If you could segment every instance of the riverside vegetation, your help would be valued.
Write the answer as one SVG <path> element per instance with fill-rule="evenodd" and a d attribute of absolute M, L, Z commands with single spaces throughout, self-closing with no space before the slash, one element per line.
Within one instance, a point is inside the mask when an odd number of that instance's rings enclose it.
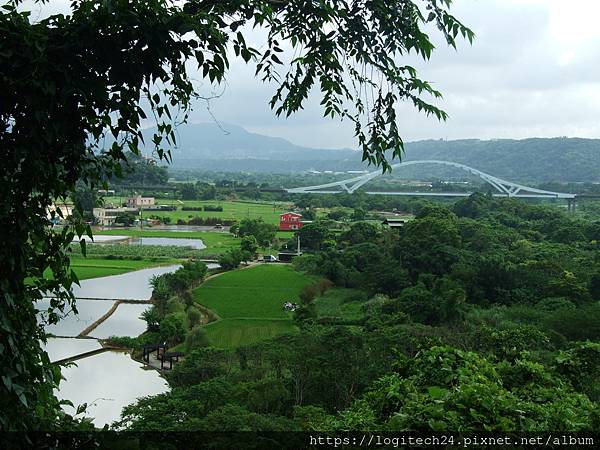
<path fill-rule="evenodd" d="M 302 305 L 294 316 L 299 331 L 230 350 L 204 346 L 202 335 L 169 377 L 173 390 L 165 395 L 145 398 L 127 408 L 117 428 L 167 430 L 315 430 L 588 431 L 598 430 L 598 225 L 587 220 L 573 220 L 548 209 L 476 196 L 450 207 L 418 206 L 417 217 L 402 230 L 383 230 L 363 224 L 343 233 L 323 233 L 324 222 L 311 227 L 314 253 L 298 259 L 296 267 L 310 276 L 327 277 L 335 286 L 328 290 L 308 287 L 299 294 Z M 4 233 L 10 237 L 1 248 L 0 272 L 12 275 L 1 280 L 0 337 L 2 368 L 0 418 L 1 430 L 73 430 L 89 426 L 63 413 L 53 392 L 61 377 L 40 346 L 46 335 L 37 322 L 35 301 L 54 292 L 49 314 L 68 310 L 75 300 L 68 290 L 77 279 L 69 266 L 68 250 L 73 237 L 90 231 L 81 220 L 68 224 L 59 234 L 50 231 L 46 208 L 83 184 L 93 187 L 123 172 L 127 148 L 139 156 L 144 138 L 139 126 L 152 115 L 157 125 L 149 150 L 168 160 L 176 143 L 175 124 L 185 122 L 194 94 L 189 60 L 195 60 L 207 82 L 222 83 L 233 56 L 256 65 L 257 76 L 275 83 L 271 106 L 278 115 L 289 115 L 304 107 L 309 94 L 319 95 L 324 114 L 352 121 L 363 159 L 387 170 L 392 158 L 402 156 L 403 144 L 397 125 L 400 100 L 442 120 L 448 115 L 427 100 L 442 96 L 411 67 L 400 65 L 400 56 L 412 53 L 429 60 L 435 47 L 423 30 L 435 25 L 448 45 L 456 46 L 461 36 L 471 42 L 474 34 L 449 13 L 450 1 L 340 1 L 330 2 L 276 1 L 206 2 L 72 2 L 70 13 L 47 16 L 30 13 L 20 1 L 9 1 L 0 11 L 0 73 L 7 88 L 0 91 L 0 143 L 7 157 L 2 159 L 0 208 Z M 156 291 L 178 296 L 189 309 L 196 301 L 186 290 L 205 275 L 201 263 L 189 262 L 178 275 L 157 281 Z M 261 51 L 247 46 L 244 35 L 252 26 L 264 27 L 268 37 Z M 172 335 L 180 319 L 164 316 L 155 332 Z M 55 277 L 43 277 L 49 267 Z"/>
<path fill-rule="evenodd" d="M 345 232 L 326 236 L 327 244 L 294 260 L 295 273 L 284 267 L 251 268 L 222 275 L 183 295 L 180 303 L 212 310 L 219 320 L 209 325 L 198 324 L 192 339 L 179 336 L 189 353 L 167 376 L 172 391 L 143 399 L 125 408 L 116 428 L 135 430 L 304 430 L 338 432 L 349 430 L 387 430 L 525 432 L 592 432 L 600 426 L 600 262 L 599 257 L 600 223 L 569 216 L 554 208 L 476 194 L 448 206 L 424 203 L 415 218 L 398 231 L 363 222 L 353 223 Z M 243 327 L 244 321 L 267 327 L 262 321 L 294 324 L 260 340 L 247 335 L 223 337 L 210 327 Z M 293 314 L 277 308 L 278 299 L 292 295 L 292 285 L 300 306 Z M 275 286 L 276 296 L 258 288 L 281 276 L 288 290 Z M 183 324 L 194 322 L 183 310 L 175 313 Z M 284 270 L 275 277 L 271 270 Z"/>

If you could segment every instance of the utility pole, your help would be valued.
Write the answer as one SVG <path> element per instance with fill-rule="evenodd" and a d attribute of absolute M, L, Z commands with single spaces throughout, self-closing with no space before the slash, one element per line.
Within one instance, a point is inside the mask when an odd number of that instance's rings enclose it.
<path fill-rule="evenodd" d="M 300 237 L 301 236 L 297 235 L 297 255 L 300 255 Z"/>

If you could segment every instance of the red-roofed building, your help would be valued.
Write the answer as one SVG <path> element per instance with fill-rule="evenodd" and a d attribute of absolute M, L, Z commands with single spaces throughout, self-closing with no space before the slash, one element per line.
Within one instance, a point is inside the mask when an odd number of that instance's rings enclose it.
<path fill-rule="evenodd" d="M 301 221 L 302 215 L 297 213 L 288 212 L 280 215 L 280 220 L 279 229 L 283 231 L 292 231 L 297 230 L 301 228 L 303 224 Z"/>

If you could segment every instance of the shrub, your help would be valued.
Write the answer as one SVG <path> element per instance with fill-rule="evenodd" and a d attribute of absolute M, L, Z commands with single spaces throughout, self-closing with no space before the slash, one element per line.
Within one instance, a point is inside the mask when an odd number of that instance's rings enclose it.
<path fill-rule="evenodd" d="M 170 298 L 167 302 L 166 307 L 166 312 L 169 313 L 173 313 L 184 312 L 185 308 L 183 302 L 176 296 Z"/>
<path fill-rule="evenodd" d="M 535 308 L 538 310 L 548 312 L 552 312 L 560 310 L 570 310 L 575 309 L 575 305 L 571 301 L 564 297 L 549 297 L 541 300 L 536 304 Z"/>
<path fill-rule="evenodd" d="M 307 254 L 295 257 L 292 261 L 292 265 L 296 271 L 308 273 L 318 273 L 319 263 L 319 258 L 314 255 Z"/>
<path fill-rule="evenodd" d="M 159 331 L 159 325 L 161 317 L 157 308 L 153 306 L 143 311 L 140 317 L 142 320 L 146 321 L 147 325 L 147 331 Z"/>
<path fill-rule="evenodd" d="M 183 302 L 186 308 L 190 308 L 193 304 L 194 300 L 193 296 L 189 290 L 188 291 L 184 291 L 181 295 L 181 299 Z"/>
<path fill-rule="evenodd" d="M 381 294 L 377 294 L 371 299 L 362 304 L 362 309 L 366 316 L 376 316 L 384 313 L 384 309 L 386 305 L 390 304 L 390 299 L 388 296 Z"/>
<path fill-rule="evenodd" d="M 298 296 L 303 304 L 306 305 L 310 304 L 314 299 L 320 292 L 318 284 L 312 284 L 304 287 Z"/>
<path fill-rule="evenodd" d="M 186 331 L 184 320 L 185 316 L 181 313 L 173 313 L 165 316 L 160 322 L 159 332 L 161 341 L 166 341 L 170 345 L 174 345 L 181 342 L 185 339 Z"/>
<path fill-rule="evenodd" d="M 193 350 L 178 364 L 174 368 L 172 372 L 168 374 L 168 380 L 171 386 L 176 387 L 191 386 L 227 374 L 231 368 L 232 353 L 228 351 L 209 347 L 202 348 Z"/>
<path fill-rule="evenodd" d="M 545 327 L 556 332 L 573 341 L 581 341 L 588 340 L 596 341 L 600 339 L 600 305 L 596 304 L 584 307 L 570 310 L 560 310 L 555 312 L 546 318 L 543 323 Z"/>
<path fill-rule="evenodd" d="M 294 315 L 294 321 L 300 322 L 308 320 L 315 319 L 317 315 L 316 310 L 314 304 L 310 303 L 302 306 L 295 310 Z"/>
<path fill-rule="evenodd" d="M 225 270 L 230 270 L 238 268 L 240 264 L 244 259 L 246 255 L 239 249 L 231 249 L 221 256 L 218 261 L 221 267 Z"/>
<path fill-rule="evenodd" d="M 253 235 L 243 236 L 241 243 L 240 244 L 240 248 L 243 252 L 247 252 L 253 255 L 255 255 L 258 249 L 258 244 L 256 239 Z"/>
<path fill-rule="evenodd" d="M 228 226 L 232 225 L 235 221 L 231 219 L 226 219 L 215 217 L 201 217 L 195 216 L 197 217 L 190 218 L 187 223 L 188 225 L 205 226 L 213 226 L 217 224 Z M 182 224 L 186 224 L 186 223 L 182 221 Z"/>
<path fill-rule="evenodd" d="M 318 296 L 323 295 L 329 288 L 333 287 L 333 283 L 327 279 L 322 279 L 310 285 L 304 286 L 299 295 L 301 302 L 305 305 L 309 304 Z"/>
<path fill-rule="evenodd" d="M 334 283 L 329 280 L 324 278 L 325 279 L 322 279 L 318 282 L 316 284 L 317 287 L 319 292 L 319 295 L 323 295 L 326 291 L 333 287 Z"/>
<path fill-rule="evenodd" d="M 118 347 L 125 348 L 131 348 L 135 350 L 140 350 L 146 345 L 151 345 L 155 344 L 160 341 L 160 337 L 158 333 L 152 332 L 146 332 L 135 338 L 129 337 L 125 337 L 111 336 L 106 340 L 106 344 Z"/>
<path fill-rule="evenodd" d="M 429 325 L 438 325 L 441 321 L 441 300 L 437 298 L 421 283 L 417 285 L 404 289 L 397 302 L 398 310 L 407 314 L 415 321 L 421 323 Z"/>
<path fill-rule="evenodd" d="M 546 335 L 536 327 L 529 325 L 520 325 L 515 327 L 503 330 L 498 330 L 484 326 L 479 329 L 476 334 L 476 344 L 479 350 L 495 354 L 500 359 L 506 359 L 513 360 L 518 357 L 522 356 L 522 352 L 529 350 L 547 350 L 551 347 L 550 341 Z"/>
<path fill-rule="evenodd" d="M 136 348 L 138 344 L 137 338 L 125 336 L 121 337 L 117 336 L 110 336 L 106 341 L 107 344 L 113 346 L 123 348 Z"/>
<path fill-rule="evenodd" d="M 585 342 L 583 343 L 578 343 L 568 350 L 560 352 L 556 359 L 556 366 L 559 373 L 566 376 L 577 389 L 587 394 L 592 400 L 596 401 L 600 400 L 600 385 L 599 381 L 600 375 L 600 343 Z"/>
<path fill-rule="evenodd" d="M 185 342 L 185 351 L 189 353 L 194 350 L 200 348 L 209 346 L 209 341 L 205 331 L 203 327 L 199 326 L 195 326 L 191 330 L 186 337 Z"/>
<path fill-rule="evenodd" d="M 198 309 L 193 306 L 190 306 L 187 310 L 187 314 L 186 312 L 188 327 L 190 328 L 194 328 L 195 326 L 200 324 L 202 320 L 202 314 Z"/>

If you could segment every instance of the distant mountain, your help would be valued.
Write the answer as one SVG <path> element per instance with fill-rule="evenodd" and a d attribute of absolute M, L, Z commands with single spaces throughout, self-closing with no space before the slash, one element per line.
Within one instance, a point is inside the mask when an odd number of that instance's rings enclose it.
<path fill-rule="evenodd" d="M 533 182 L 600 182 L 600 139 L 566 138 L 532 138 L 520 140 L 501 139 L 495 140 L 478 140 L 474 139 L 449 141 L 439 140 L 430 140 L 407 143 L 405 160 L 416 160 L 431 159 L 458 162 L 510 181 Z M 431 172 L 431 166 L 421 166 L 410 170 L 413 176 L 420 176 L 424 170 Z M 440 168 L 434 169 L 437 174 L 457 173 L 454 169 Z M 402 170 L 409 172 L 408 167 Z"/>
<path fill-rule="evenodd" d="M 533 138 L 520 140 L 501 139 L 495 140 L 428 140 L 406 143 L 405 160 L 432 159 L 458 162 L 511 181 L 539 183 L 544 182 L 600 182 L 600 139 L 564 138 Z M 287 140 L 249 132 L 240 126 L 224 124 L 222 129 L 212 123 L 182 125 L 177 130 L 178 148 L 173 151 L 172 169 L 197 169 L 221 171 L 284 172 L 312 170 L 324 171 L 375 170 L 362 163 L 360 152 L 348 148 L 334 149 L 317 149 L 295 145 Z M 464 172 L 452 168 L 437 166 L 412 166 L 395 171 L 398 177 L 430 180 L 464 177 Z M 146 141 L 150 143 L 153 129 L 145 130 Z"/>
<path fill-rule="evenodd" d="M 356 160 L 357 152 L 350 149 L 318 149 L 299 146 L 284 139 L 252 133 L 237 125 L 225 124 L 220 129 L 215 123 L 201 123 L 182 126 L 177 129 L 178 148 L 172 151 L 173 161 L 173 168 L 198 168 L 218 170 L 224 170 L 281 171 L 310 169 L 312 164 L 318 167 L 324 163 L 339 164 L 340 162 Z M 149 129 L 144 132 L 146 141 L 150 143 L 154 129 Z"/>

